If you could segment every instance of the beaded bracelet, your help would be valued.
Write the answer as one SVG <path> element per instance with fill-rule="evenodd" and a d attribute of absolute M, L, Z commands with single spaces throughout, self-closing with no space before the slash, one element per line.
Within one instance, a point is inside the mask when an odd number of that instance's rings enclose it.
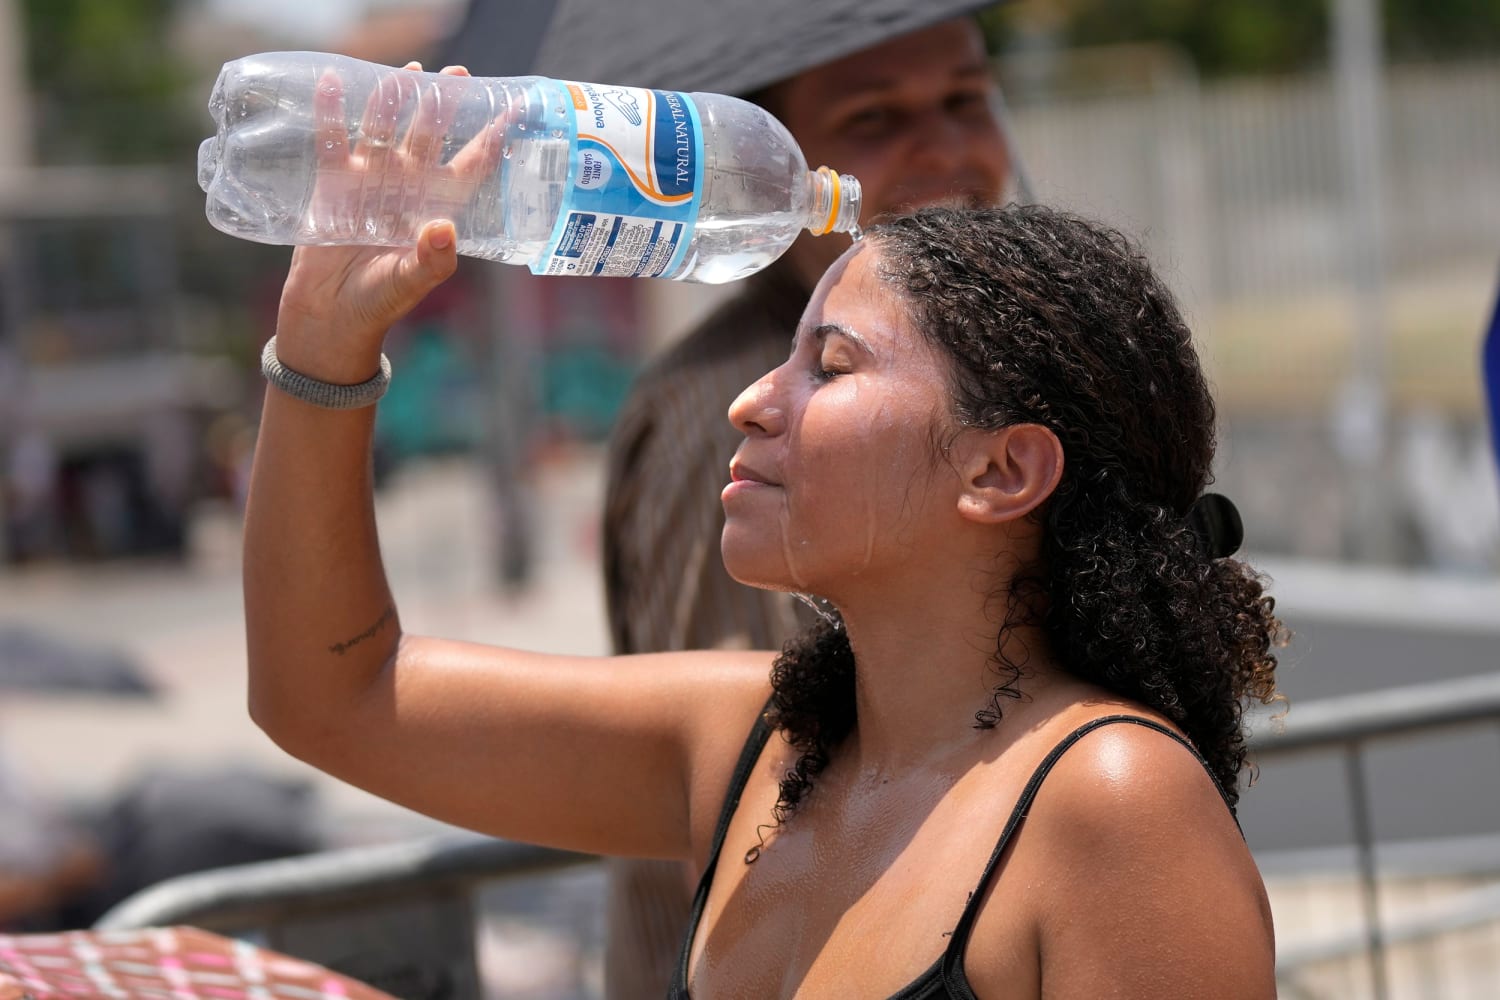
<path fill-rule="evenodd" d="M 391 379 L 391 364 L 385 353 L 380 354 L 379 371 L 368 380 L 355 384 L 337 384 L 320 381 L 285 367 L 276 355 L 276 337 L 272 336 L 266 344 L 261 354 L 261 371 L 271 385 L 280 391 L 302 401 L 322 408 L 338 410 L 356 409 L 373 405 L 387 392 Z"/>

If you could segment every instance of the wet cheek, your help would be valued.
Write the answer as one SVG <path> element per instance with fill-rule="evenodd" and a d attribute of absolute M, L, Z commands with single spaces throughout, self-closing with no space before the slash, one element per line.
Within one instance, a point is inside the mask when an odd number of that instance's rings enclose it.
<path fill-rule="evenodd" d="M 805 452 L 799 479 L 810 488 L 788 493 L 782 540 L 783 556 L 793 582 L 800 590 L 814 589 L 816 579 L 835 562 L 838 574 L 856 576 L 870 568 L 883 538 L 898 530 L 916 464 L 924 456 L 907 422 L 913 413 L 909 400 L 887 397 L 851 407 L 860 417 L 823 438 L 823 447 Z"/>
<path fill-rule="evenodd" d="M 822 533 L 821 522 L 831 514 L 835 515 L 843 500 L 826 490 L 825 485 L 831 479 L 827 465 L 833 455 L 817 451 L 811 454 L 798 448 L 793 452 L 797 457 L 786 469 L 788 488 L 783 493 L 783 504 L 778 529 L 782 560 L 794 589 L 810 594 L 815 571 L 811 558 L 813 539 Z M 789 438 L 794 441 L 805 442 L 808 429 L 805 410 L 799 410 L 789 429 Z M 812 430 L 816 435 L 816 419 Z"/>
<path fill-rule="evenodd" d="M 935 404 L 923 378 L 915 376 L 900 388 L 892 390 L 873 412 L 870 429 L 878 444 L 867 452 L 864 492 L 867 498 L 865 551 L 867 562 L 873 559 L 877 544 L 883 544 L 888 549 L 909 533 L 912 521 L 922 506 L 922 492 L 930 487 L 928 475 L 932 460 L 932 440 L 928 430 L 937 418 Z"/>

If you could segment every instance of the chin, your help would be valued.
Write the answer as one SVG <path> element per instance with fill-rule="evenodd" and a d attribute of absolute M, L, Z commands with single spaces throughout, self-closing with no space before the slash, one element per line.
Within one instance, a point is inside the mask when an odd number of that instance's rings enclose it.
<path fill-rule="evenodd" d="M 784 571 L 778 572 L 762 565 L 757 565 L 753 562 L 741 559 L 734 559 L 726 552 L 724 556 L 724 566 L 729 576 L 740 584 L 758 589 L 769 590 L 788 591 L 794 589 L 783 579 Z"/>
<path fill-rule="evenodd" d="M 773 566 L 770 560 L 754 564 L 733 560 L 726 552 L 724 562 L 728 575 L 740 584 L 760 590 L 784 593 L 821 593 L 821 589 L 812 579 L 798 579 L 781 560 L 776 559 Z"/>
<path fill-rule="evenodd" d="M 721 554 L 725 570 L 731 578 L 744 585 L 764 590 L 791 592 L 799 589 L 791 578 L 781 552 L 768 552 L 763 542 L 739 544 L 739 540 L 733 538 L 730 530 L 726 529 L 721 548 Z"/>

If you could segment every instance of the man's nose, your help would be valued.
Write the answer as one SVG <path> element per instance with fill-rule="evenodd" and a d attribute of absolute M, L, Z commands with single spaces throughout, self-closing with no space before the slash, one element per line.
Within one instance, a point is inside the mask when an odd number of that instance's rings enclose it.
<path fill-rule="evenodd" d="M 997 155 L 1003 155 L 1004 143 L 999 134 L 998 122 L 991 126 L 962 118 L 946 112 L 936 112 L 924 116 L 911 137 L 908 162 L 913 172 L 920 172 L 932 178 L 950 178 L 966 172 L 977 158 L 991 163 Z"/>

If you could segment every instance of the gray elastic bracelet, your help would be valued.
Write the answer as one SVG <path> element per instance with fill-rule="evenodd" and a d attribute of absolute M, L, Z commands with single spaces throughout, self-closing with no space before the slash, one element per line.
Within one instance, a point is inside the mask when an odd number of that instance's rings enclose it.
<path fill-rule="evenodd" d="M 391 364 L 385 354 L 380 354 L 379 371 L 372 378 L 357 384 L 334 384 L 317 380 L 287 368 L 280 362 L 275 349 L 277 339 L 274 335 L 266 344 L 261 355 L 261 371 L 271 385 L 280 391 L 304 402 L 323 408 L 337 410 L 357 409 L 373 405 L 387 392 L 391 379 Z"/>

